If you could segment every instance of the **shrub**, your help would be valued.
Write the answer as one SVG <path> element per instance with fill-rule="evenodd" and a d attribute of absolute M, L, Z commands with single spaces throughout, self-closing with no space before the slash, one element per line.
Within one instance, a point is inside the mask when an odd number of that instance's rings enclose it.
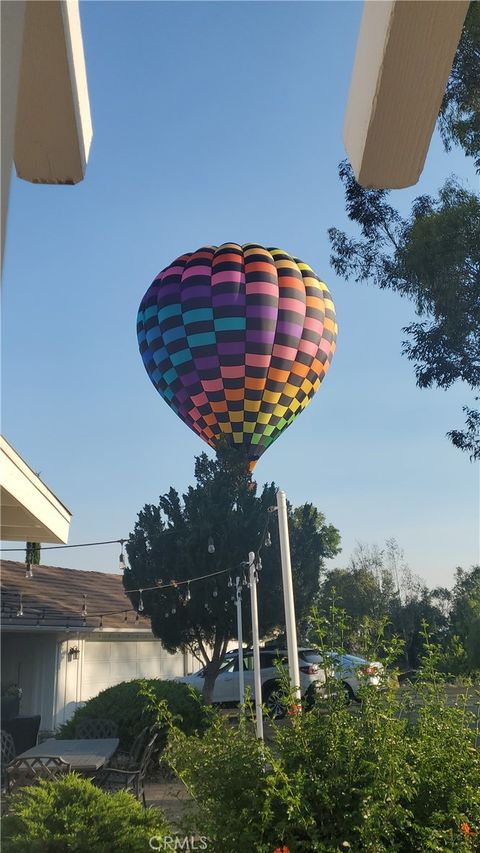
<path fill-rule="evenodd" d="M 117 723 L 121 749 L 128 751 L 133 741 L 145 726 L 154 727 L 157 723 L 157 717 L 145 691 L 148 687 L 147 693 L 151 690 L 159 701 L 163 700 L 171 713 L 176 717 L 179 728 L 188 735 L 204 731 L 208 723 L 209 714 L 199 693 L 184 684 L 156 679 L 143 680 L 139 679 L 120 683 L 104 690 L 90 700 L 82 707 L 76 710 L 72 718 L 60 727 L 56 737 L 66 739 L 75 737 L 75 725 L 84 717 L 112 719 Z M 165 745 L 167 726 L 160 727 L 159 749 Z"/>
<path fill-rule="evenodd" d="M 63 853 L 113 853 L 144 853 L 149 849 L 149 839 L 153 836 L 164 837 L 168 832 L 164 817 L 158 809 L 145 809 L 126 791 L 108 794 L 95 787 L 91 782 L 73 773 L 58 781 L 40 780 L 38 784 L 23 789 L 13 796 L 9 803 L 9 813 L 2 820 L 2 849 L 7 853 Z"/>
<path fill-rule="evenodd" d="M 327 679 L 327 699 L 319 699 L 310 713 L 293 714 L 274 726 L 269 744 L 261 749 L 247 720 L 242 720 L 237 732 L 224 721 L 217 719 L 204 737 L 189 737 L 172 728 L 166 757 L 192 793 L 197 805 L 196 826 L 209 837 L 209 850 L 266 853 L 285 847 L 292 853 L 334 853 L 339 850 L 372 853 L 426 853 L 430 851 L 465 853 L 480 847 L 480 750 L 475 746 L 479 720 L 475 713 L 475 697 L 459 698 L 453 706 L 438 668 L 441 655 L 424 631 L 425 660 L 415 685 L 398 691 L 387 669 L 381 689 L 365 684 L 361 687 L 361 705 L 347 708 L 334 680 Z M 385 650 L 387 663 L 399 653 L 396 644 Z M 381 641 L 377 633 L 375 658 L 379 660 Z"/>

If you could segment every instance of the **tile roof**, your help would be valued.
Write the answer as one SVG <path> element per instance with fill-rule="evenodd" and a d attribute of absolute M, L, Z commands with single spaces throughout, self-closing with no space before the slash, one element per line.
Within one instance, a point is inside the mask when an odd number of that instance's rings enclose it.
<path fill-rule="evenodd" d="M 142 616 L 138 617 L 124 591 L 121 575 L 117 574 L 40 565 L 32 565 L 33 578 L 25 577 L 25 562 L 1 560 L 2 623 L 6 626 L 13 626 L 21 619 L 21 627 L 51 627 L 61 630 L 66 627 L 98 629 L 100 625 L 100 614 L 103 614 L 103 628 L 141 630 L 150 629 L 150 620 Z M 87 615 L 85 626 L 83 622 L 82 609 L 86 594 Z M 23 617 L 16 616 L 22 593 Z M 114 613 L 109 611 L 124 611 Z"/>

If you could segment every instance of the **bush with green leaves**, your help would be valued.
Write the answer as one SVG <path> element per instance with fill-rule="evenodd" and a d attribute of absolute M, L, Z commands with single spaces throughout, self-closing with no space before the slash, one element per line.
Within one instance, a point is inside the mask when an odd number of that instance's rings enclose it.
<path fill-rule="evenodd" d="M 172 726 L 167 753 L 168 761 L 188 787 L 196 804 L 196 827 L 209 838 L 211 853 L 231 850 L 240 853 L 270 853 L 284 846 L 292 853 L 332 853 L 339 850 L 374 853 L 426 853 L 432 851 L 463 853 L 477 849 L 480 842 L 480 751 L 476 745 L 479 720 L 475 696 L 460 697 L 452 704 L 443 676 L 439 675 L 440 650 L 432 644 L 425 628 L 423 666 L 416 683 L 399 690 L 389 664 L 398 656 L 398 641 L 384 643 L 381 626 L 365 624 L 364 637 L 370 636 L 370 649 L 387 664 L 381 689 L 365 683 L 360 687 L 361 704 L 347 707 L 335 680 L 327 670 L 327 695 L 308 713 L 297 713 L 297 704 L 290 699 L 289 713 L 283 722 L 269 724 L 269 742 L 262 748 L 246 715 L 237 729 L 218 718 L 203 737 L 189 737 Z M 339 640 L 343 632 L 344 613 L 336 607 L 329 625 L 317 619 L 320 650 L 331 649 L 331 623 Z"/>
<path fill-rule="evenodd" d="M 77 709 L 71 719 L 60 727 L 57 737 L 67 739 L 74 737 L 76 724 L 83 718 L 105 718 L 115 721 L 118 725 L 118 734 L 120 741 L 120 749 L 128 751 L 133 741 L 146 725 L 160 732 L 158 748 L 162 748 L 166 740 L 166 726 L 160 723 L 149 698 L 150 690 L 159 702 L 165 702 L 166 706 L 176 719 L 178 727 L 185 733 L 190 735 L 196 732 L 203 732 L 208 724 L 209 714 L 200 694 L 184 684 L 156 679 L 138 679 L 127 682 L 123 682 L 102 691 L 95 697 L 91 698 L 83 707 Z"/>
<path fill-rule="evenodd" d="M 36 785 L 23 788 L 9 800 L 8 813 L 2 820 L 2 849 L 7 853 L 84 853 L 88 850 L 92 853 L 144 853 L 149 849 L 149 839 L 155 836 L 162 840 L 169 832 L 163 814 L 157 809 L 144 809 L 138 801 L 124 790 L 114 794 L 105 793 L 90 782 L 72 773 L 57 781 L 40 780 Z"/>

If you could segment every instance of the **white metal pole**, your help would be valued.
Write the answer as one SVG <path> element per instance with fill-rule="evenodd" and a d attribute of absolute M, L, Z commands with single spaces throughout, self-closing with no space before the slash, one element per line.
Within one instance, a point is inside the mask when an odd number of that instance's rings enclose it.
<path fill-rule="evenodd" d="M 296 624 L 291 564 L 286 495 L 284 491 L 278 489 L 277 496 L 277 503 L 282 570 L 287 646 L 289 670 L 291 685 L 300 701 L 301 696 Z"/>
<path fill-rule="evenodd" d="M 237 622 L 238 646 L 239 683 L 240 706 L 243 709 L 245 702 L 244 675 L 243 658 L 243 637 L 242 614 L 242 602 L 241 581 L 240 577 L 237 577 L 235 586 L 236 592 Z"/>
<path fill-rule="evenodd" d="M 249 552 L 249 575 L 251 602 L 252 626 L 252 642 L 253 648 L 254 670 L 255 702 L 256 725 L 257 737 L 263 741 L 262 691 L 260 664 L 259 635 L 257 593 L 257 582 L 255 560 L 255 556 L 254 552 Z"/>

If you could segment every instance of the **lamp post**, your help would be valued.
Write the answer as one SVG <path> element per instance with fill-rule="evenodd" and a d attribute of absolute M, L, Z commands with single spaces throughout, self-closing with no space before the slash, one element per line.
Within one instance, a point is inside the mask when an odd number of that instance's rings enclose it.
<path fill-rule="evenodd" d="M 287 646 L 289 671 L 291 686 L 300 702 L 301 698 L 296 625 L 290 551 L 286 495 L 284 491 L 278 489 L 277 496 L 277 504 L 282 571 Z"/>
<path fill-rule="evenodd" d="M 252 625 L 252 640 L 254 664 L 255 707 L 256 725 L 257 737 L 263 741 L 264 736 L 263 731 L 262 690 L 260 664 L 259 635 L 257 593 L 257 576 L 255 558 L 255 552 L 249 552 L 249 576 L 251 603 Z"/>
<path fill-rule="evenodd" d="M 237 619 L 238 649 L 239 681 L 240 705 L 243 710 L 245 700 L 244 678 L 243 659 L 243 637 L 242 614 L 242 593 L 241 578 L 237 575 L 235 585 L 236 597 Z"/>

